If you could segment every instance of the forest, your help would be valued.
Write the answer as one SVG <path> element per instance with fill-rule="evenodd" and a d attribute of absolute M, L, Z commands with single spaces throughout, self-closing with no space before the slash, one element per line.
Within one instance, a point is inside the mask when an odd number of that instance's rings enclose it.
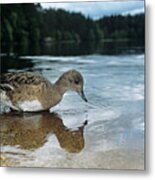
<path fill-rule="evenodd" d="M 139 40 L 144 43 L 145 18 L 145 14 L 129 15 L 124 16 L 122 15 L 117 15 L 105 16 L 98 20 L 94 20 L 89 17 L 85 17 L 82 13 L 69 12 L 61 9 L 43 9 L 40 4 L 26 3 L 28 4 L 0 4 L 1 22 L 0 38 L 2 44 L 13 43 L 39 43 L 48 42 L 52 43 L 59 42 L 77 42 L 94 41 L 119 40 Z"/>

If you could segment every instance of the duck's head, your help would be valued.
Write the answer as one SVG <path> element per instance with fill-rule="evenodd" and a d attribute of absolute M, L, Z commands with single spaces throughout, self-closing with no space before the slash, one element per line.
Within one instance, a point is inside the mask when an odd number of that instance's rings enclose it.
<path fill-rule="evenodd" d="M 83 78 L 81 74 L 81 73 L 76 70 L 70 70 L 66 72 L 59 78 L 58 83 L 59 81 L 59 86 L 60 84 L 64 87 L 65 87 L 66 92 L 68 90 L 69 90 L 77 92 L 86 103 L 87 101 L 86 96 L 85 96 L 83 88 L 84 82 Z"/>

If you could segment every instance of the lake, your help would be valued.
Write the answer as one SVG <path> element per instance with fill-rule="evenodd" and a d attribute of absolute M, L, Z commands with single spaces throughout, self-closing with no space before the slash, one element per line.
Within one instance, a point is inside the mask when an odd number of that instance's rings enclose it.
<path fill-rule="evenodd" d="M 128 42 L 106 42 L 108 43 L 68 44 L 62 44 L 41 46 L 31 46 L 25 47 L 19 46 L 11 47 L 3 46 L 1 53 L 2 72 L 25 71 L 30 71 L 41 74 L 54 83 L 61 74 L 70 69 L 75 69 L 81 72 L 84 77 L 84 91 L 89 103 L 84 103 L 77 93 L 71 92 L 66 93 L 62 101 L 48 112 L 40 113 L 25 113 L 23 114 L 14 112 L 8 113 L 4 113 L 1 109 L 1 148 L 2 154 L 8 162 L 9 166 L 28 167 L 81 168 L 118 169 L 144 169 L 144 135 L 145 130 L 144 113 L 144 47 Z"/>

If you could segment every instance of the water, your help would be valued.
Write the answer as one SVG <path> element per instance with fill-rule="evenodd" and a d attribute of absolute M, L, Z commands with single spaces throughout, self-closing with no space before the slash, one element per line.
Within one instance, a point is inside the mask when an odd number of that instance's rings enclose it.
<path fill-rule="evenodd" d="M 105 52 L 98 49 L 88 52 L 86 47 L 85 53 L 78 50 L 71 51 L 69 56 L 67 49 L 59 55 L 59 49 L 55 52 L 49 53 L 43 49 L 38 53 L 33 52 L 15 53 L 6 55 L 4 51 L 2 58 L 2 65 L 4 72 L 21 71 L 32 71 L 40 73 L 54 83 L 61 74 L 70 69 L 75 69 L 80 71 L 84 77 L 85 83 L 84 88 L 88 103 L 85 103 L 76 93 L 70 92 L 66 93 L 62 101 L 56 106 L 50 109 L 50 113 L 24 114 L 15 113 L 1 114 L 1 129 L 2 145 L 1 149 L 3 154 L 10 160 L 11 164 L 17 166 L 46 167 L 93 168 L 116 169 L 144 169 L 144 132 L 145 128 L 144 117 L 144 55 L 143 50 L 137 50 L 137 48 L 123 46 L 119 46 L 119 50 L 115 48 L 111 54 L 109 49 Z M 8 57 L 8 63 L 5 62 Z M 17 65 L 17 60 L 20 62 Z"/>

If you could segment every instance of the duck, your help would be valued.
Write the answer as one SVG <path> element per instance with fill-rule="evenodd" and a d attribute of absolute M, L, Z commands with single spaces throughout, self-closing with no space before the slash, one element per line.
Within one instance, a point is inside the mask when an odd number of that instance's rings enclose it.
<path fill-rule="evenodd" d="M 78 93 L 85 102 L 87 102 L 87 99 L 84 93 L 84 79 L 80 72 L 74 69 L 72 69 L 63 73 L 58 79 L 55 83 L 52 83 L 47 79 L 41 75 L 36 74 L 31 72 L 11 72 L 5 73 L 0 75 L 0 91 L 1 103 L 8 107 L 12 110 L 14 111 L 29 112 L 33 112 L 46 111 L 55 106 L 62 100 L 64 94 L 68 91 L 74 91 Z"/>

